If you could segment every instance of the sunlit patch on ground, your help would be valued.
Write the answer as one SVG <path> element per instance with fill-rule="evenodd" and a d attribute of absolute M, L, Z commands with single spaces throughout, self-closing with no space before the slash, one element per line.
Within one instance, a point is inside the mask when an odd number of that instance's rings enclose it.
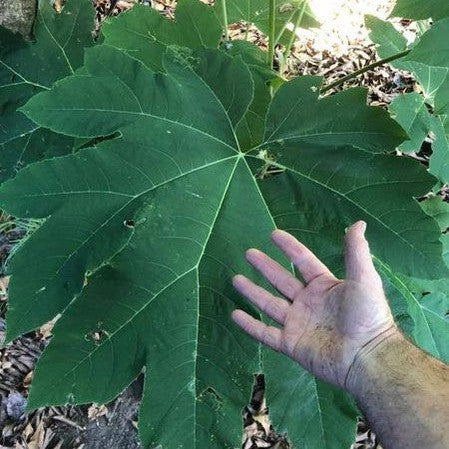
<path fill-rule="evenodd" d="M 394 5 L 394 0 L 309 0 L 310 5 L 316 17 L 322 25 L 320 29 L 308 30 L 298 30 L 298 36 L 301 40 L 306 39 L 310 39 L 314 41 L 314 46 L 316 51 L 333 51 L 335 56 L 347 53 L 351 45 L 355 45 L 367 39 L 368 33 L 364 25 L 364 16 L 368 14 L 374 15 L 382 19 L 386 19 L 389 15 Z"/>

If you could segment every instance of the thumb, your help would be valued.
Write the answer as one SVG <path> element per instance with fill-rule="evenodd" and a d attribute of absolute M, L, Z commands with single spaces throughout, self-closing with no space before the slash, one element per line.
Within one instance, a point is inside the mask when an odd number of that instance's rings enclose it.
<path fill-rule="evenodd" d="M 365 237 L 366 223 L 363 221 L 358 221 L 347 230 L 345 241 L 345 255 L 346 275 L 347 279 L 357 282 L 374 284 L 377 287 L 382 286 L 381 280 L 374 266 L 370 252 L 369 245 Z"/>

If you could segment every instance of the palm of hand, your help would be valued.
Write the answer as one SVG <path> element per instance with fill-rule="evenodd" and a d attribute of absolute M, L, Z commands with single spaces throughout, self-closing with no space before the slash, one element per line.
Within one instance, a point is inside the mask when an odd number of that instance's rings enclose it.
<path fill-rule="evenodd" d="M 372 264 L 368 246 L 363 236 L 363 226 L 359 222 L 348 231 L 346 243 L 346 261 L 348 280 L 337 280 L 324 265 L 306 248 L 285 232 L 276 231 L 273 236 L 274 241 L 298 268 L 307 284 L 302 283 L 283 268 L 264 254 L 256 250 L 250 250 L 247 254 L 248 261 L 265 276 L 286 299 L 272 295 L 243 276 L 237 276 L 234 280 L 235 287 L 265 313 L 284 327 L 280 328 L 263 324 L 241 311 L 235 311 L 233 315 L 235 321 L 249 334 L 276 350 L 281 351 L 298 362 L 305 368 L 320 378 L 339 386 L 344 387 L 347 374 L 358 352 L 368 343 L 394 325 L 393 318 L 383 292 L 381 281 Z"/>

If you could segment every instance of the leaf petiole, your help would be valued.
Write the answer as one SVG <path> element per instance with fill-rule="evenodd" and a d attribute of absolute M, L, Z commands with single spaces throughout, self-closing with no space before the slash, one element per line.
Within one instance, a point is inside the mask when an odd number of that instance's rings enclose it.
<path fill-rule="evenodd" d="M 300 9 L 298 8 L 299 13 L 290 37 L 290 39 L 284 53 L 279 72 L 282 74 L 286 67 L 287 60 L 290 55 L 296 36 L 295 30 L 300 26 L 306 10 L 307 2 L 308 1 L 304 0 Z"/>
<path fill-rule="evenodd" d="M 276 42 L 275 41 L 275 0 L 269 0 L 269 35 L 267 62 L 270 68 L 273 69 L 274 59 L 274 51 Z"/>
<path fill-rule="evenodd" d="M 228 23 L 227 4 L 227 0 L 222 0 L 222 10 L 224 26 L 225 41 L 228 41 L 229 39 Z"/>
<path fill-rule="evenodd" d="M 343 77 L 338 79 L 330 84 L 324 86 L 320 91 L 320 93 L 324 93 L 340 85 L 365 73 L 378 67 L 406 56 L 411 50 L 409 49 L 391 56 L 387 58 L 377 61 L 366 66 Z"/>

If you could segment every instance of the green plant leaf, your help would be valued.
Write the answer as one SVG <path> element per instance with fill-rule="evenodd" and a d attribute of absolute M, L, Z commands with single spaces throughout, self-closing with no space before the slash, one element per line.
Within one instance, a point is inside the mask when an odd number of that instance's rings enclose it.
<path fill-rule="evenodd" d="M 21 168 L 29 163 L 46 157 L 59 155 L 70 152 L 73 146 L 73 140 L 63 136 L 57 136 L 47 130 L 40 129 L 17 109 L 36 93 L 50 88 L 55 81 L 73 73 L 82 64 L 84 47 L 93 46 L 92 32 L 94 25 L 94 11 L 90 0 L 70 0 L 58 15 L 47 0 L 40 3 L 34 28 L 35 42 L 27 41 L 0 27 L 0 182 L 13 176 Z"/>
<path fill-rule="evenodd" d="M 369 15 L 365 15 L 365 25 L 370 31 L 369 37 L 372 41 L 377 44 L 377 51 L 381 59 L 384 59 L 407 50 L 407 41 L 403 35 L 389 22 L 384 21 L 375 16 Z"/>
<path fill-rule="evenodd" d="M 214 49 L 218 48 L 222 35 L 222 27 L 211 8 L 197 0 L 185 0 L 178 3 L 176 10 L 176 21 L 168 20 L 163 17 L 153 9 L 138 5 L 127 12 L 106 22 L 103 27 L 106 43 L 125 51 L 131 56 L 139 60 L 152 69 L 158 71 L 163 71 L 162 59 L 167 45 L 172 44 L 188 47 L 194 52 L 203 47 Z M 277 75 L 266 67 L 266 54 L 253 44 L 245 41 L 232 41 L 223 46 L 223 51 L 233 56 L 240 55 L 247 64 L 247 68 L 240 68 L 245 74 L 249 68 L 255 89 L 253 101 L 246 113 L 237 130 L 242 148 L 249 148 L 260 143 L 263 135 L 265 115 L 271 98 L 269 84 Z M 193 22 L 196 32 L 185 41 L 185 28 L 191 28 Z M 237 73 L 235 78 L 230 80 L 238 88 L 240 78 Z M 214 79 L 215 74 L 211 72 L 210 77 Z M 218 79 L 213 82 L 219 86 Z M 247 94 L 253 91 L 248 90 Z M 245 86 L 244 82 L 240 85 Z"/>
<path fill-rule="evenodd" d="M 428 137 L 431 143 L 432 149 L 432 153 L 429 160 L 429 172 L 433 174 L 443 184 L 449 182 L 449 142 L 441 120 L 438 116 L 434 116 L 430 114 L 425 103 L 425 98 L 416 92 L 397 96 L 391 104 L 389 109 L 396 121 L 408 132 L 410 140 L 403 143 L 398 148 L 405 152 L 419 152 L 425 139 Z"/>
<path fill-rule="evenodd" d="M 279 376 L 274 355 L 243 335 L 230 323 L 229 314 L 236 305 L 256 314 L 233 290 L 229 278 L 238 271 L 254 276 L 242 257 L 247 247 L 258 247 L 279 260 L 269 241 L 268 234 L 277 227 L 291 231 L 338 272 L 342 272 L 341 247 L 345 226 L 358 219 L 366 219 L 373 254 L 395 270 L 419 277 L 439 278 L 447 274 L 441 259 L 440 229 L 413 198 L 427 193 L 435 181 L 417 162 L 389 154 L 405 139 L 405 132 L 383 110 L 366 106 L 366 91 L 357 89 L 320 99 L 321 77 L 304 77 L 281 85 L 269 106 L 262 143 L 243 154 L 234 125 L 253 100 L 252 92 L 232 102 L 228 78 L 242 73 L 243 91 L 254 89 L 241 56 L 225 55 L 219 50 L 186 51 L 170 47 L 163 59 L 163 73 L 156 73 L 138 60 L 107 44 L 87 50 L 83 70 L 57 82 L 51 90 L 34 96 L 22 109 L 38 125 L 81 139 L 116 136 L 70 155 L 31 164 L 0 188 L 0 204 L 15 216 L 47 219 L 15 253 L 8 266 L 11 274 L 7 328 L 9 340 L 61 313 L 52 338 L 36 368 L 29 400 L 30 408 L 51 404 L 107 402 L 118 394 L 145 368 L 145 383 L 141 409 L 140 434 L 144 447 L 232 448 L 241 444 L 241 409 L 249 399 L 252 372 L 265 372 L 270 386 Z M 277 418 L 304 447 L 338 449 L 348 442 L 354 429 L 355 412 L 350 399 L 330 387 L 298 373 L 290 363 L 284 382 L 296 383 L 293 403 L 287 404 L 286 395 L 270 404 Z M 318 433 L 308 431 L 308 423 L 291 420 L 307 391 L 310 408 L 304 407 Z M 42 254 L 39 266 L 29 267 L 32 254 Z M 221 73 L 223 86 L 216 84 L 210 73 Z M 282 174 L 268 176 L 274 166 Z M 333 418 L 343 419 L 340 429 Z M 288 418 L 281 420 L 281 407 Z"/>
<path fill-rule="evenodd" d="M 426 106 L 424 98 L 419 93 L 411 93 L 400 95 L 394 99 L 389 108 L 393 118 L 406 130 L 410 140 L 403 143 L 398 148 L 405 152 L 419 152 L 423 143 L 431 128 L 431 116 Z"/>
<path fill-rule="evenodd" d="M 436 220 L 439 225 L 442 232 L 445 232 L 449 227 L 449 202 L 442 201 L 441 197 L 436 196 L 428 198 L 420 203 L 420 205 L 427 214 L 431 216 Z"/>
<path fill-rule="evenodd" d="M 343 391 L 315 378 L 295 363 L 280 354 L 271 352 L 265 356 L 264 367 L 266 382 L 266 400 L 269 405 L 270 419 L 277 431 L 287 433 L 292 447 L 317 448 L 346 448 L 351 446 L 355 440 L 358 411 L 349 395 Z"/>
<path fill-rule="evenodd" d="M 210 49 L 208 50 L 201 50 L 193 54 L 194 60 L 192 65 L 195 71 L 207 84 L 213 91 L 225 109 L 233 126 L 237 126 L 242 119 L 247 113 L 250 106 L 253 102 L 255 89 L 252 75 L 248 66 L 246 65 L 241 57 L 231 57 L 220 51 Z"/>
<path fill-rule="evenodd" d="M 390 110 L 394 117 L 402 127 L 408 131 L 411 140 L 405 142 L 399 147 L 403 152 L 419 151 L 425 139 L 428 137 L 431 143 L 432 149 L 432 153 L 429 160 L 429 172 L 433 174 L 442 184 L 449 182 L 449 142 L 442 122 L 440 117 L 431 115 L 428 111 L 423 98 L 417 92 L 399 96 L 391 103 Z"/>
<path fill-rule="evenodd" d="M 367 91 L 361 88 L 350 89 L 341 93 L 337 96 L 326 97 L 318 101 L 322 78 L 307 76 L 297 78 L 283 85 L 278 91 L 268 114 L 263 146 L 274 145 L 279 148 L 285 145 L 308 142 L 318 145 L 351 145 L 359 147 L 371 152 L 382 152 L 393 151 L 401 142 L 407 138 L 405 131 L 390 119 L 388 113 L 380 108 L 368 107 L 366 103 Z"/>
<path fill-rule="evenodd" d="M 444 19 L 433 25 L 413 46 L 410 53 L 405 57 L 391 64 L 398 69 L 411 71 L 422 87 L 424 96 L 414 93 L 399 96 L 391 103 L 390 110 L 396 119 L 409 134 L 410 141 L 405 142 L 400 146 L 401 150 L 407 152 L 419 150 L 425 138 L 429 135 L 432 143 L 432 153 L 429 163 L 429 171 L 437 177 L 441 183 L 447 183 L 449 179 L 449 144 L 447 136 L 448 130 L 447 117 L 449 113 L 449 108 L 447 99 L 449 94 L 449 79 L 448 75 L 449 67 L 449 47 L 446 43 L 446 36 L 449 31 L 449 19 Z M 404 43 L 392 25 L 378 19 L 368 18 L 367 23 L 371 30 L 370 37 L 378 46 L 378 51 L 381 57 L 388 57 L 403 49 Z M 434 105 L 437 116 L 431 115 L 428 111 L 426 104 Z M 388 44 L 389 40 L 394 44 Z"/>
<path fill-rule="evenodd" d="M 419 62 L 431 67 L 440 67 L 447 68 L 449 65 L 449 43 L 441 37 L 445 36 L 449 29 L 449 18 L 435 23 L 427 32 L 422 35 L 418 42 L 414 45 L 410 54 L 406 58 L 406 60 Z"/>
<path fill-rule="evenodd" d="M 426 102 L 433 105 L 435 95 L 438 90 L 447 77 L 447 69 L 443 67 L 431 67 L 421 62 L 404 57 L 390 63 L 391 66 L 397 69 L 412 72 L 422 88 Z M 407 50 L 407 42 L 400 32 L 396 30 L 392 24 L 373 16 L 366 16 L 365 23 L 370 32 L 369 37 L 377 46 L 377 52 L 382 59 L 387 58 Z M 412 45 L 417 45 L 418 41 Z"/>
<path fill-rule="evenodd" d="M 447 116 L 449 111 L 447 97 L 449 82 L 448 76 L 449 68 L 449 47 L 446 37 L 449 30 L 449 18 L 435 23 L 420 39 L 412 49 L 410 53 L 403 61 L 411 63 L 414 68 L 418 64 L 422 66 L 421 72 L 427 72 L 431 75 L 426 77 L 428 79 L 418 79 L 423 86 L 427 97 L 434 98 L 435 108 L 435 112 L 442 117 Z"/>
<path fill-rule="evenodd" d="M 431 126 L 432 148 L 432 154 L 429 163 L 429 171 L 440 180 L 443 184 L 449 182 L 449 140 L 442 122 L 441 118 L 437 116 L 438 117 L 431 117 Z"/>
<path fill-rule="evenodd" d="M 74 143 L 72 138 L 56 134 L 46 129 L 37 127 L 36 129 L 26 132 L 23 136 L 19 136 L 4 143 L 0 144 L 0 183 L 15 176 L 18 171 L 30 163 L 51 157 L 57 157 L 72 152 Z"/>
<path fill-rule="evenodd" d="M 266 57 L 265 53 L 252 43 L 245 41 L 234 41 L 222 49 L 227 53 L 233 56 L 240 56 L 245 62 L 250 70 L 254 85 L 254 98 L 236 131 L 241 149 L 246 150 L 255 147 L 261 143 L 265 129 L 265 119 L 269 105 L 271 101 L 271 87 L 273 82 L 280 79 L 277 74 L 266 66 Z"/>
<path fill-rule="evenodd" d="M 198 0 L 180 0 L 177 5 L 174 20 L 167 19 L 155 10 L 143 5 L 136 5 L 128 11 L 108 20 L 103 24 L 102 31 L 105 37 L 105 43 L 124 50 L 131 56 L 141 61 L 155 71 L 163 69 L 162 61 L 167 45 L 177 45 L 194 49 L 203 47 L 210 48 L 217 48 L 222 36 L 222 28 L 214 13 L 213 9 Z"/>
<path fill-rule="evenodd" d="M 415 324 L 408 334 L 412 336 L 416 343 L 435 356 L 446 362 L 449 361 L 449 352 L 447 348 L 447 333 L 449 329 L 449 321 L 448 317 L 449 307 L 449 282 L 447 278 L 433 281 L 394 275 L 393 280 L 409 302 L 409 311 Z M 446 232 L 449 227 L 449 203 L 443 201 L 441 197 L 435 196 L 421 201 L 420 205 L 426 213 L 434 218 L 438 223 L 443 233 L 440 238 L 443 245 L 443 257 L 445 264 L 449 264 L 449 237 Z"/>
<path fill-rule="evenodd" d="M 423 348 L 428 350 L 431 354 L 447 363 L 449 362 L 449 348 L 447 344 L 447 336 L 449 329 L 449 297 L 440 292 L 435 292 L 421 298 L 421 304 L 427 327 L 418 321 L 415 329 L 416 340 Z M 433 334 L 428 344 L 424 343 L 428 337 L 429 333 Z"/>
<path fill-rule="evenodd" d="M 393 273 L 389 267 L 384 264 L 380 264 L 383 275 L 388 277 L 391 283 L 397 290 L 397 292 L 405 298 L 408 304 L 408 312 L 414 323 L 413 329 L 410 335 L 418 346 L 425 350 L 434 356 L 447 363 L 449 360 L 449 348 L 447 344 L 447 334 L 449 331 L 449 320 L 447 316 L 449 309 L 449 296 L 441 292 L 437 292 L 421 294 L 417 288 L 421 282 L 417 280 L 412 280 L 404 276 Z"/>
<path fill-rule="evenodd" d="M 444 0 L 433 0 L 429 1 L 415 0 L 398 0 L 391 14 L 391 17 L 398 17 L 419 20 L 431 18 L 437 20 L 449 17 L 449 4 Z"/>
<path fill-rule="evenodd" d="M 409 62 L 405 60 L 404 62 L 399 62 L 394 66 L 402 70 L 406 70 L 412 72 L 423 91 L 423 95 L 427 104 L 435 105 L 435 98 L 437 93 L 445 81 L 448 73 L 447 68 L 441 67 L 432 67 L 413 61 Z"/>

